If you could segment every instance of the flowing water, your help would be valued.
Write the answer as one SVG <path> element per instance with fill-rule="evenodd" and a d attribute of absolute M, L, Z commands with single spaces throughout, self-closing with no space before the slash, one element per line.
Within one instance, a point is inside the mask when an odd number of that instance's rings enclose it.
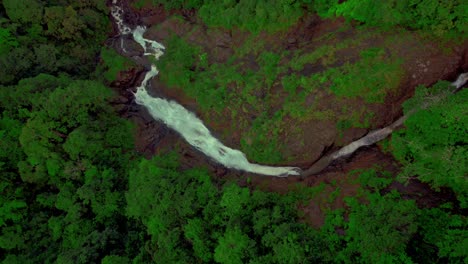
<path fill-rule="evenodd" d="M 222 144 L 217 138 L 213 137 L 208 129 L 199 118 L 176 102 L 150 96 L 146 89 L 149 81 L 159 73 L 155 65 L 152 65 L 151 70 L 147 72 L 143 81 L 136 91 L 135 96 L 136 103 L 144 106 L 155 119 L 163 122 L 169 127 L 178 132 L 187 142 L 212 159 L 228 168 L 235 169 L 258 174 L 281 177 L 291 175 L 300 175 L 300 169 L 295 167 L 278 167 L 268 166 L 251 163 L 247 160 L 245 154 L 238 150 L 230 148 Z M 112 15 L 121 35 L 132 35 L 133 39 L 143 47 L 145 56 L 153 56 L 157 61 L 164 53 L 165 47 L 156 41 L 147 39 L 143 37 L 145 31 L 145 27 L 137 26 L 134 30 L 124 24 L 122 17 L 124 11 L 117 5 L 117 1 L 113 0 L 113 5 L 111 11 Z"/>
<path fill-rule="evenodd" d="M 333 161 L 350 155 L 360 148 L 364 146 L 368 146 L 376 143 L 384 139 L 390 135 L 393 131 L 403 125 L 406 119 L 407 119 L 418 109 L 413 109 L 398 119 L 388 126 L 380 129 L 374 130 L 369 133 L 363 137 L 343 147 L 337 151 L 323 157 L 316 162 L 309 168 L 302 172 L 302 176 L 306 177 L 307 176 L 313 175 L 318 173 L 330 165 Z M 458 76 L 457 80 L 450 84 L 456 88 L 451 93 L 455 93 L 461 89 L 468 81 L 468 73 L 463 73 Z M 428 102 L 424 102 L 420 107 L 420 109 L 424 109 L 428 107 L 439 100 Z"/>
<path fill-rule="evenodd" d="M 376 143 L 390 135 L 395 129 L 402 125 L 411 113 L 403 116 L 390 125 L 381 129 L 372 131 L 365 136 L 343 147 L 337 151 L 323 157 L 311 166 L 310 168 L 303 172 L 299 168 L 293 167 L 278 167 L 268 166 L 250 163 L 241 151 L 227 147 L 214 137 L 200 119 L 175 101 L 171 101 L 161 98 L 156 98 L 149 95 L 146 89 L 149 81 L 159 73 L 155 65 L 152 65 L 151 70 L 147 72 L 144 79 L 135 94 L 136 103 L 145 106 L 154 119 L 164 122 L 169 127 L 178 132 L 186 141 L 209 157 L 228 168 L 236 169 L 259 174 L 281 177 L 291 175 L 300 175 L 307 176 L 315 174 L 327 167 L 330 163 L 337 159 L 348 156 L 363 146 L 368 146 Z M 144 38 L 145 28 L 139 25 L 134 30 L 124 24 L 122 17 L 124 11 L 117 4 L 117 0 L 113 0 L 113 4 L 111 12 L 112 15 L 121 35 L 132 35 L 133 39 L 143 47 L 145 56 L 153 56 L 157 61 L 164 53 L 165 47 L 156 41 Z M 468 73 L 462 73 L 452 84 L 455 88 L 454 92 L 458 91 L 468 80 Z M 123 42 L 121 44 L 124 51 Z"/>

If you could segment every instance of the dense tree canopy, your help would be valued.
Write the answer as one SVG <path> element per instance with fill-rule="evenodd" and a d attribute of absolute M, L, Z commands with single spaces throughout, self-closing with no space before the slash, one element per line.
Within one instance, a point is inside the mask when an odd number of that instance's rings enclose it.
<path fill-rule="evenodd" d="M 177 163 L 173 155 L 141 161 L 135 170 L 130 172 L 129 189 L 126 194 L 128 216 L 142 220 L 151 239 L 151 248 L 157 249 L 153 254 L 153 259 L 171 263 L 200 261 L 226 263 L 287 263 L 310 262 L 319 259 L 320 246 L 318 234 L 305 225 L 295 222 L 296 214 L 292 200 L 283 198 L 279 195 L 253 191 L 230 183 L 220 190 L 212 182 L 206 171 L 197 169 L 186 171 L 177 170 Z M 306 244 L 311 246 L 302 247 Z"/>
<path fill-rule="evenodd" d="M 109 264 L 132 263 L 467 263 L 468 221 L 466 215 L 467 199 L 466 136 L 468 128 L 466 90 L 453 94 L 447 90 L 448 83 L 442 82 L 430 88 L 419 87 L 414 97 L 405 104 L 406 112 L 412 113 L 404 128 L 393 136 L 388 148 L 401 165 L 400 178 L 421 180 L 436 190 L 454 191 L 458 200 L 449 200 L 441 205 L 421 205 L 390 188 L 395 176 L 379 168 L 352 172 L 360 186 L 355 197 L 346 198 L 344 208 L 333 210 L 320 205 L 327 217 L 322 227 L 313 228 L 298 207 L 308 203 L 319 203 L 315 196 L 325 184 L 313 188 L 305 186 L 291 190 L 286 194 L 262 191 L 251 185 L 249 180 L 241 186 L 236 181 L 216 178 L 205 168 L 187 168 L 181 165 L 178 150 L 163 152 L 147 160 L 134 150 L 134 124 L 118 115 L 110 103 L 116 95 L 109 85 L 121 72 L 134 64 L 104 44 L 110 28 L 106 3 L 100 0 L 2 0 L 0 11 L 0 194 L 0 263 L 98 263 Z M 414 29 L 431 30 L 438 34 L 466 31 L 467 8 L 463 1 L 376 1 L 277 0 L 273 1 L 167 1 L 153 0 L 153 4 L 162 4 L 167 8 L 196 8 L 200 18 L 210 27 L 238 28 L 256 33 L 283 29 L 293 24 L 305 12 L 317 12 L 324 17 L 340 15 L 369 25 L 386 27 L 398 25 Z M 262 86 L 267 92 L 280 80 L 290 94 L 309 86 L 319 78 L 294 75 L 282 77 L 289 70 L 302 71 L 305 65 L 324 56 L 323 50 L 308 56 L 289 54 L 292 62 L 286 67 L 280 65 L 285 56 L 263 49 L 254 61 L 259 71 L 241 71 L 230 63 L 208 63 L 207 54 L 177 38 L 172 38 L 166 55 L 160 62 L 161 69 L 170 73 L 161 79 L 177 87 L 193 84 L 187 91 L 198 98 L 201 106 L 221 111 L 223 103 L 233 98 L 228 92 L 228 86 L 247 87 L 237 93 L 237 99 L 254 105 L 253 84 Z M 361 51 L 362 61 L 335 69 L 344 77 L 327 80 L 334 71 L 327 71 L 322 81 L 331 81 L 333 94 L 349 98 L 358 93 L 363 100 L 373 102 L 382 101 L 387 90 L 372 90 L 363 81 L 368 81 L 380 89 L 378 78 L 389 72 L 399 73 L 397 59 L 389 64 L 382 63 L 384 50 L 371 48 Z M 263 115 L 253 123 L 251 135 L 260 134 L 251 144 L 251 154 L 265 161 L 279 161 L 282 157 L 267 155 L 276 146 L 271 143 L 278 133 L 269 127 L 287 115 L 277 110 L 271 116 Z M 351 81 L 358 70 L 376 73 L 356 82 Z M 332 181 L 333 192 L 322 194 L 333 201 L 340 191 Z M 218 83 L 224 84 L 222 88 L 209 90 Z"/>
<path fill-rule="evenodd" d="M 437 0 L 385 0 L 381 1 L 365 0 L 349 0 L 345 1 L 331 0 L 301 0 L 297 1 L 287 0 L 278 0 L 270 1 L 258 0 L 252 1 L 248 0 L 230 1 L 190 0 L 170 1 L 166 0 L 136 0 L 135 6 L 140 7 L 149 2 L 155 5 L 161 4 L 167 9 L 185 8 L 190 9 L 194 8 L 199 10 L 199 15 L 207 25 L 229 28 L 237 27 L 253 32 L 259 32 L 263 30 L 272 31 L 286 28 L 294 23 L 306 12 L 316 12 L 323 17 L 341 16 L 361 22 L 371 26 L 377 26 L 388 28 L 398 26 L 429 31 L 437 35 L 442 35 L 454 33 L 464 33 L 468 30 L 466 23 L 468 16 L 468 5 L 466 1 L 458 0 L 441 1 Z"/>
<path fill-rule="evenodd" d="M 81 77 L 86 77 L 95 65 L 96 56 L 101 48 L 100 46 L 105 39 L 110 28 L 107 13 L 107 8 L 103 1 L 50 1 L 28 0 L 4 0 L 3 4 L 8 18 L 0 21 L 2 25 L 0 45 L 0 65 L 3 69 L 0 74 L 0 84 L 13 84 L 22 77 L 33 77 L 40 73 L 56 74 L 62 72 Z"/>
<path fill-rule="evenodd" d="M 463 90 L 452 96 L 447 82 L 441 82 L 431 88 L 419 87 L 414 98 L 407 103 L 408 112 L 424 103 L 431 105 L 413 114 L 405 123 L 406 129 L 399 131 L 392 139 L 395 157 L 405 165 L 401 176 L 408 177 L 418 177 L 421 181 L 430 183 L 435 187 L 451 187 L 456 193 L 462 207 L 466 208 L 468 204 L 468 183 L 467 179 L 468 171 L 466 160 L 468 153 L 466 136 L 468 132 L 467 102 L 468 90 Z"/>

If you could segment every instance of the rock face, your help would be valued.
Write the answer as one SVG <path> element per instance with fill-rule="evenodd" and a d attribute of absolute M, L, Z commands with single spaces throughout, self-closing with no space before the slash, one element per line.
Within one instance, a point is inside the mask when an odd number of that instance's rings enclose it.
<path fill-rule="evenodd" d="M 437 44 L 415 38 L 411 38 L 404 42 L 397 42 L 389 44 L 388 48 L 404 60 L 402 66 L 404 72 L 399 89 L 387 97 L 384 104 L 372 105 L 371 109 L 374 114 L 371 129 L 381 128 L 393 122 L 402 114 L 401 104 L 412 95 L 417 85 L 431 85 L 441 79 L 453 81 L 461 70 L 468 71 L 468 58 L 467 45 L 451 46 L 445 51 L 441 50 Z M 248 34 L 234 30 L 208 29 L 198 20 L 194 12 L 173 11 L 180 14 L 183 18 L 172 17 L 160 7 L 148 7 L 139 12 L 132 12 L 125 3 L 124 8 L 129 11 L 125 18 L 130 25 L 145 24 L 149 29 L 145 35 L 146 38 L 158 40 L 164 44 L 173 33 L 182 37 L 208 51 L 209 61 L 220 63 L 226 62 L 233 55 L 236 48 L 246 40 Z M 143 108 L 133 105 L 133 96 L 130 91 L 141 82 L 144 67 L 139 67 L 120 74 L 118 80 L 111 85 L 121 93 L 117 103 L 120 113 L 134 121 L 137 126 L 137 150 L 150 155 L 160 152 L 164 147 L 173 148 L 174 145 L 181 146 L 186 165 L 193 164 L 209 164 L 217 174 L 224 175 L 226 171 L 209 160 L 186 144 L 173 132 L 151 118 Z M 289 146 L 284 156 L 291 157 L 290 164 L 305 168 L 310 166 L 313 162 L 366 134 L 369 129 L 351 128 L 340 131 L 332 121 L 315 121 L 299 125 L 302 132 L 291 137 L 286 134 L 281 136 L 281 140 Z M 315 39 L 343 26 L 343 20 L 323 21 L 314 16 L 302 18 L 298 24 L 285 33 L 265 37 L 268 45 L 280 45 L 286 50 L 302 49 L 307 50 L 317 48 L 310 43 Z M 197 102 L 183 94 L 181 90 L 167 88 L 158 80 L 153 80 L 150 94 L 176 100 L 190 110 L 199 114 Z M 220 120 L 207 124 L 214 134 L 231 147 L 239 149 L 241 132 L 235 131 L 226 135 L 223 122 L 233 122 L 233 120 Z M 140 55 L 142 48 L 124 37 L 125 52 L 120 48 L 117 40 L 114 45 L 122 54 L 130 57 Z M 326 98 L 319 103 L 323 109 L 333 109 L 339 107 L 333 98 Z M 352 29 L 338 34 L 337 41 L 353 36 Z M 325 68 L 308 65 L 305 74 L 310 74 Z M 334 65 L 341 65 L 353 60 L 352 56 L 346 59 L 339 59 Z M 373 45 L 384 43 L 384 39 L 375 38 Z M 359 53 L 359 50 L 351 52 Z"/>
<path fill-rule="evenodd" d="M 445 80 L 454 78 L 457 74 L 458 68 L 462 65 L 462 61 L 463 57 L 458 54 L 454 53 L 448 54 L 444 54 L 439 52 L 435 52 L 432 54 L 430 53 L 420 54 L 419 58 L 407 63 L 407 71 L 411 74 L 411 78 L 408 81 L 408 86 L 413 87 L 418 85 L 422 85 L 429 86 L 433 84 L 439 80 Z"/>
<path fill-rule="evenodd" d="M 131 69 L 127 71 L 119 72 L 117 78 L 114 82 L 111 83 L 111 86 L 116 88 L 119 89 L 125 89 L 129 87 L 133 87 L 137 85 L 138 85 L 138 81 L 141 77 L 144 72 L 144 68 L 140 66 L 135 67 L 137 68 L 131 68 Z"/>

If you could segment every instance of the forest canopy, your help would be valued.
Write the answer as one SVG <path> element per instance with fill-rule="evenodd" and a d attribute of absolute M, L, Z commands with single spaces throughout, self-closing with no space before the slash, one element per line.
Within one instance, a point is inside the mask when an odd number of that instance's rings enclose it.
<path fill-rule="evenodd" d="M 135 146 L 137 124 L 121 116 L 113 103 L 119 96 L 113 84 L 120 72 L 136 65 L 128 58 L 120 55 L 105 41 L 113 34 L 108 7 L 102 0 L 2 0 L 0 6 L 0 219 L 0 264 L 31 263 L 325 263 L 468 263 L 467 174 L 467 90 L 451 94 L 448 82 L 440 82 L 429 87 L 418 86 L 413 97 L 403 105 L 406 113 L 418 109 L 381 149 L 399 165 L 398 171 L 388 171 L 379 166 L 340 174 L 357 186 L 355 195 L 347 197 L 336 180 L 314 186 L 299 185 L 282 193 L 271 192 L 252 184 L 251 175 L 244 174 L 240 180 L 217 177 L 205 166 L 188 167 L 183 154 L 175 146 L 149 158 L 137 152 Z M 360 51 L 359 60 L 312 76 L 285 75 L 293 71 L 300 72 L 312 61 L 322 59 L 327 66 L 335 63 L 328 48 L 304 57 L 301 53 L 280 54 L 261 48 L 252 62 L 259 66 L 257 71 L 243 72 L 230 63 L 213 63 L 202 50 L 174 36 L 169 41 L 170 47 L 158 66 L 169 74 L 160 77 L 162 81 L 175 86 L 187 86 L 186 92 L 197 99 L 200 108 L 221 112 L 223 104 L 236 96 L 238 101 L 255 103 L 256 96 L 247 90 L 261 83 L 267 90 L 280 84 L 288 95 L 302 94 L 303 90 L 316 88 L 326 81 L 331 83 L 331 93 L 346 99 L 357 98 L 366 103 L 382 103 L 388 90 L 400 82 L 400 60 L 384 58 L 385 49 L 371 47 Z M 371 1 L 367 0 L 273 0 L 208 1 L 204 0 L 138 0 L 131 3 L 135 7 L 161 4 L 167 9 L 195 9 L 205 27 L 230 29 L 237 28 L 254 33 L 281 31 L 293 25 L 303 16 L 315 13 L 326 19 L 341 16 L 357 24 L 386 29 L 398 26 L 404 29 L 431 32 L 438 38 L 467 34 L 468 8 L 466 1 L 408 0 Z M 244 141 L 239 144 L 247 149 L 247 154 L 267 163 L 281 162 L 284 158 L 276 151 L 279 129 L 270 127 L 288 117 L 303 117 L 304 108 L 292 102 L 299 97 L 290 96 L 286 110 L 260 116 L 249 133 L 253 142 Z M 427 204 L 394 188 L 398 181 L 417 181 L 444 198 Z M 312 225 L 302 207 L 314 202 L 326 215 L 319 227 Z M 383 89 L 375 78 L 386 77 L 388 72 L 394 74 Z M 352 81 L 359 71 L 375 73 L 356 82 Z M 243 93 L 229 92 L 234 79 L 237 88 L 247 86 Z M 223 89 L 201 89 L 217 83 L 225 84 Z M 354 122 L 346 118 L 340 118 L 342 127 Z M 332 208 L 339 198 L 345 201 L 340 208 Z M 331 80 L 331 75 L 338 72 L 342 77 Z M 287 67 L 282 64 L 287 56 L 291 63 Z M 376 85 L 370 88 L 365 85 L 365 80 Z M 433 102 L 429 107 L 420 107 L 428 101 Z M 175 57 L 180 63 L 170 63 Z"/>
<path fill-rule="evenodd" d="M 468 16 L 468 5 L 466 1 L 458 0 L 443 1 L 435 0 L 385 0 L 381 1 L 365 0 L 349 0 L 345 1 L 331 0 L 278 0 L 270 1 L 258 0 L 254 1 L 248 0 L 228 1 L 192 0 L 138 0 L 133 4 L 137 7 L 141 7 L 148 3 L 155 5 L 161 4 L 167 9 L 198 9 L 200 18 L 208 25 L 229 28 L 237 27 L 253 32 L 264 30 L 270 31 L 289 27 L 294 23 L 306 12 L 315 12 L 326 18 L 337 16 L 341 16 L 361 22 L 371 26 L 377 26 L 385 28 L 400 26 L 407 28 L 424 30 L 440 36 L 447 34 L 455 34 L 466 33 L 468 29 L 466 23 Z"/>

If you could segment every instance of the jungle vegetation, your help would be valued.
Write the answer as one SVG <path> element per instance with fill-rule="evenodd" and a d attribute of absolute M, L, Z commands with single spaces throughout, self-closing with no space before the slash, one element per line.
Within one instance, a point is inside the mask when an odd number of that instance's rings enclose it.
<path fill-rule="evenodd" d="M 0 201 L 0 260 L 2 264 L 31 263 L 340 263 L 468 263 L 467 178 L 467 89 L 453 95 L 441 96 L 449 84 L 441 82 L 431 87 L 418 87 L 415 96 L 403 106 L 409 111 L 427 100 L 442 98 L 429 107 L 418 110 L 387 143 L 387 149 L 402 166 L 397 176 L 378 167 L 352 172 L 360 186 L 358 195 L 346 198 L 346 207 L 334 210 L 328 209 L 325 223 L 319 229 L 310 226 L 298 206 L 321 195 L 334 202 L 341 188 L 330 182 L 331 193 L 326 192 L 323 185 L 315 187 L 300 187 L 285 194 L 262 191 L 249 184 L 240 187 L 235 181 L 216 178 L 205 168 L 182 169 L 176 149 L 147 160 L 134 150 L 135 125 L 119 116 L 110 103 L 116 94 L 109 86 L 119 72 L 129 66 L 129 62 L 104 45 L 111 30 L 108 7 L 101 0 L 3 0 L 0 5 Z M 363 50 L 358 61 L 306 77 L 294 74 L 311 61 L 334 59 L 329 50 L 322 49 L 310 55 L 290 54 L 288 64 L 278 64 L 284 54 L 262 50 L 258 55 L 259 72 L 243 72 L 233 64 L 215 64 L 204 59 L 202 50 L 175 36 L 159 66 L 170 74 L 160 77 L 169 85 L 185 87 L 185 92 L 199 101 L 201 107 L 216 112 L 229 99 L 234 101 L 232 114 L 242 109 L 241 102 L 257 106 L 253 95 L 255 84 L 262 83 L 268 90 L 277 80 L 287 93 L 283 110 L 261 117 L 252 124 L 253 147 L 244 144 L 244 151 L 255 160 L 274 163 L 285 157 L 269 155 L 280 146 L 275 140 L 275 126 L 286 114 L 305 121 L 311 113 L 304 112 L 301 106 L 302 93 L 316 89 L 312 83 L 328 81 L 331 93 L 346 99 L 361 96 L 367 102 L 380 102 L 390 86 L 380 87 L 376 83 L 374 91 L 366 91 L 364 86 L 351 80 L 363 70 L 372 72 L 375 79 L 385 72 L 395 72 L 395 84 L 399 81 L 399 58 L 385 55 L 380 47 Z M 385 28 L 396 26 L 413 30 L 429 31 L 438 36 L 449 37 L 466 33 L 468 7 L 466 1 L 408 0 L 363 1 L 287 0 L 264 1 L 136 0 L 133 5 L 162 4 L 166 9 L 195 8 L 207 26 L 231 28 L 236 27 L 252 32 L 280 30 L 291 25 L 306 12 L 315 12 L 324 17 L 341 16 L 369 26 Z M 432 189 L 455 193 L 455 199 L 436 206 L 425 206 L 389 187 L 396 180 L 405 181 L 413 179 L 429 184 Z M 341 115 L 336 120 L 366 127 L 367 125 Z M 207 82 L 224 89 L 201 90 Z M 329 81 L 334 71 L 342 72 L 344 77 Z M 230 90 L 225 86 L 232 81 L 238 85 Z M 168 63 L 176 57 L 180 64 Z"/>

